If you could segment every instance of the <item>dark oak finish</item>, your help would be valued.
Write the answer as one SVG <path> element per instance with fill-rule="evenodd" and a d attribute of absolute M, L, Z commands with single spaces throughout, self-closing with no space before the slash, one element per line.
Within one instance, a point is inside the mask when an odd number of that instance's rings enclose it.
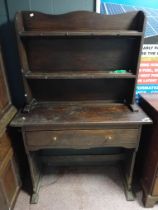
<path fill-rule="evenodd" d="M 19 32 L 19 35 L 22 37 L 29 37 L 27 36 L 34 37 L 41 37 L 46 36 L 44 37 L 61 36 L 127 36 L 131 37 L 138 36 L 142 36 L 142 32 L 140 32 L 133 30 L 134 31 L 130 30 L 131 31 L 121 30 L 122 31 L 114 30 L 105 31 L 97 30 L 99 31 L 92 30 L 94 31 L 52 31 L 54 32 L 48 31 L 25 31 Z"/>
<path fill-rule="evenodd" d="M 1 117 L 3 113 L 8 107 L 11 103 L 10 101 L 10 97 L 7 84 L 5 73 L 3 60 L 1 52 L 1 48 L 0 51 L 0 115 Z"/>
<path fill-rule="evenodd" d="M 1 48 L 0 51 L 0 209 L 2 210 L 6 210 L 13 209 L 14 204 L 20 188 L 20 183 L 18 173 L 16 169 L 16 164 L 14 160 L 14 156 L 12 147 L 11 146 L 11 138 L 8 133 L 7 126 L 15 114 L 16 113 L 16 109 L 12 106 L 10 99 L 10 97 L 6 79 L 5 72 L 2 55 L 1 52 Z"/>
<path fill-rule="evenodd" d="M 158 94 L 141 94 L 141 99 L 140 104 L 146 113 L 150 116 L 153 121 L 153 125 L 146 129 L 144 129 L 144 132 L 142 136 L 142 141 L 144 144 L 144 148 L 145 149 L 141 148 L 144 155 L 143 158 L 144 158 L 143 165 L 144 166 L 143 171 L 141 183 L 142 183 L 143 190 L 144 194 L 143 196 L 143 200 L 145 207 L 153 207 L 156 202 L 158 202 L 158 180 L 157 176 L 158 172 L 158 142 L 157 144 L 158 138 Z"/>
<path fill-rule="evenodd" d="M 79 129 L 93 128 L 99 126 L 99 128 L 104 127 L 110 125 L 114 125 L 118 126 L 119 125 L 123 127 L 128 125 L 133 125 L 133 127 L 138 127 L 138 125 L 150 123 L 150 118 L 146 119 L 146 116 L 139 106 L 137 106 L 139 112 L 132 112 L 130 108 L 126 104 L 112 103 L 108 103 L 104 101 L 86 101 L 88 102 L 82 101 L 84 102 L 49 102 L 37 103 L 32 106 L 32 110 L 28 113 L 23 113 L 19 112 L 11 123 L 12 126 L 19 127 L 25 127 L 25 129 L 30 128 L 28 129 L 32 130 L 34 126 L 38 131 L 44 125 L 52 129 L 50 130 L 60 129 L 64 129 L 62 128 L 70 129 L 74 128 Z M 43 128 L 46 129 L 46 127 Z"/>
<path fill-rule="evenodd" d="M 9 151 L 11 146 L 11 142 L 10 142 L 8 134 L 6 132 L 4 133 L 3 134 L 0 138 L 0 147 L 1 145 L 0 150 L 0 162 L 1 160 L 0 164 L 2 164 L 2 161 Z"/>
<path fill-rule="evenodd" d="M 23 42 L 27 50 L 27 53 L 29 68 L 33 72 L 45 72 L 58 71 L 59 73 L 63 71 L 80 71 L 89 70 L 93 71 L 100 70 L 108 72 L 117 69 L 125 69 L 129 70 L 135 74 L 137 66 L 137 61 L 133 55 L 139 53 L 140 41 L 140 37 L 131 38 L 127 37 L 108 37 L 92 37 L 88 36 L 86 37 L 74 36 L 72 37 L 55 37 L 43 38 L 37 37 L 36 39 L 31 37 L 23 39 Z M 42 52 L 43 57 L 41 60 L 41 53 Z M 126 59 L 123 58 L 128 55 Z"/>
<path fill-rule="evenodd" d="M 0 114 L 1 116 L 5 108 L 9 103 L 9 97 L 7 88 L 5 78 L 4 78 L 2 70 L 1 69 L 0 74 L 0 99 L 1 97 L 0 104 Z M 1 68 L 2 69 L 2 65 Z"/>
<path fill-rule="evenodd" d="M 117 160 L 118 164 L 120 161 L 124 161 L 125 157 L 125 154 L 123 153 L 117 153 L 117 154 L 99 155 L 65 155 L 64 157 L 64 155 L 42 156 L 41 155 L 41 160 L 44 164 L 48 164 L 48 157 L 49 159 L 49 165 L 56 166 L 70 166 L 70 164 L 75 166 L 78 165 L 87 165 L 85 166 L 94 165 L 101 165 L 105 164 L 110 161 L 110 162 L 114 161 L 115 163 Z"/>
<path fill-rule="evenodd" d="M 13 150 L 11 146 L 11 140 L 9 134 L 6 132 L 4 132 L 0 138 L 0 198 L 1 204 L 0 209 L 5 210 L 13 209 L 14 204 L 16 200 L 16 198 L 20 189 L 20 182 L 17 169 L 16 166 L 15 160 L 14 159 Z"/>
<path fill-rule="evenodd" d="M 20 127 L 22 132 L 26 153 L 28 157 L 33 188 L 31 203 L 37 203 L 42 162 L 50 164 L 57 164 L 76 163 L 86 162 L 90 163 L 94 163 L 117 160 L 122 161 L 127 200 L 133 200 L 132 189 L 132 185 L 133 169 L 142 125 L 151 123 L 151 121 L 147 116 L 135 103 L 134 99 L 136 80 L 137 80 L 140 56 L 143 40 L 145 16 L 141 11 L 118 15 L 110 16 L 102 15 L 91 12 L 80 11 L 61 15 L 48 15 L 32 11 L 24 11 L 16 14 L 16 22 L 17 38 L 26 98 L 26 105 L 23 110 L 19 112 L 11 123 L 12 127 Z M 68 152 L 66 157 L 60 153 L 54 155 L 45 155 L 53 150 L 60 151 L 64 149 Z M 94 154 L 87 153 L 89 150 L 102 148 L 102 153 Z M 104 153 L 103 149 L 118 149 L 116 153 Z M 114 71 L 120 69 L 126 70 L 126 72 L 121 74 Z M 73 150 L 74 155 L 69 155 L 69 150 Z M 84 155 L 79 154 L 80 150 L 85 151 Z"/>
<path fill-rule="evenodd" d="M 144 19 L 144 13 L 140 11 L 138 12 L 132 12 L 129 14 L 131 15 L 127 14 L 114 15 L 112 21 L 110 16 L 102 15 L 95 13 L 84 11 L 80 12 L 72 12 L 67 14 L 59 15 L 61 16 L 53 15 L 48 15 L 31 11 L 26 11 L 22 13 L 23 23 L 21 30 L 32 31 L 42 31 L 40 30 L 47 31 L 88 31 L 86 30 L 92 31 L 97 30 L 101 31 L 112 30 L 132 30 L 143 31 L 143 27 L 142 22 Z"/>
<path fill-rule="evenodd" d="M 108 73 L 105 71 L 91 71 L 85 70 L 81 72 L 79 71 L 63 71 L 59 73 L 58 71 L 49 73 L 33 72 L 27 72 L 25 75 L 26 78 L 31 79 L 44 79 L 42 78 L 49 79 L 96 79 L 101 78 L 99 79 L 110 78 L 115 78 L 117 79 L 122 78 L 126 79 L 125 78 L 129 79 L 130 78 L 136 78 L 136 75 L 135 75 L 131 73 L 124 74 Z"/>
<path fill-rule="evenodd" d="M 46 79 L 38 80 L 40 79 L 32 80 L 28 80 L 29 87 L 31 88 L 32 92 L 32 97 L 41 102 L 48 101 L 79 101 L 92 100 L 90 101 L 101 100 L 115 102 L 115 101 L 119 102 L 126 101 L 130 104 L 132 99 L 133 93 L 131 92 L 131 88 L 134 88 L 134 84 L 135 80 L 131 79 L 128 80 L 123 78 L 115 79 L 110 79 L 112 78 L 108 79 L 75 79 L 68 80 L 70 79 L 52 80 L 54 81 Z M 115 86 L 115 90 L 114 92 L 114 88 Z"/>
<path fill-rule="evenodd" d="M 15 115 L 16 111 L 16 110 L 12 105 L 11 103 L 10 96 L 9 92 L 6 78 L 5 74 L 5 70 L 3 60 L 1 50 L 1 46 L 0 49 L 0 134 L 2 134 L 3 133 L 6 126 L 14 115 Z"/>
<path fill-rule="evenodd" d="M 103 81 L 102 90 L 112 93 L 119 89 L 124 92 L 121 93 L 121 101 L 127 100 L 129 104 L 134 102 L 134 95 L 135 87 L 138 71 L 140 56 L 140 51 L 142 46 L 144 29 L 144 24 L 145 18 L 143 12 L 132 12 L 125 14 L 110 16 L 102 15 L 90 12 L 80 11 L 82 12 L 74 12 L 58 16 L 56 15 L 48 15 L 33 11 L 27 12 L 16 13 L 16 25 L 20 59 L 21 59 L 22 72 L 24 72 L 24 84 L 26 91 L 26 98 L 29 104 L 32 98 L 36 98 L 36 90 L 41 94 L 41 85 L 44 89 L 45 85 L 35 84 L 36 89 L 27 83 L 36 83 L 29 80 L 35 79 L 49 80 L 56 79 L 75 79 L 74 83 L 76 84 L 76 79 L 107 78 L 116 78 L 121 81 L 115 81 L 113 85 L 111 80 L 109 83 L 107 80 Z M 50 81 L 48 86 L 51 88 L 46 87 L 47 91 L 42 92 L 46 92 L 52 89 L 58 89 L 54 83 L 58 83 L 60 87 L 62 87 L 59 81 L 54 82 Z M 121 75 L 110 73 L 117 69 L 126 69 L 128 73 Z M 82 88 L 85 82 L 80 80 L 78 82 L 78 89 Z M 71 85 L 67 89 L 74 89 Z M 132 81 L 123 81 L 128 78 Z M 118 97 L 120 100 L 120 92 L 118 92 Z M 113 87 L 118 83 L 118 88 Z M 112 86 L 110 90 L 108 90 L 110 84 Z M 119 88 L 121 84 L 124 84 L 122 88 Z M 83 90 L 82 93 L 75 93 L 82 96 Z M 105 100 L 109 100 L 107 96 L 105 96 Z M 94 85 L 89 84 L 89 88 Z M 43 100 L 50 100 L 49 96 L 48 98 Z M 73 100 L 77 99 L 70 96 Z M 126 93 L 125 90 L 131 91 Z M 51 98 L 52 101 L 57 99 Z M 84 87 L 87 91 L 89 89 Z M 130 87 L 125 88 L 127 85 Z M 64 90 L 68 84 L 66 84 Z M 56 94 L 59 96 L 62 94 Z"/>

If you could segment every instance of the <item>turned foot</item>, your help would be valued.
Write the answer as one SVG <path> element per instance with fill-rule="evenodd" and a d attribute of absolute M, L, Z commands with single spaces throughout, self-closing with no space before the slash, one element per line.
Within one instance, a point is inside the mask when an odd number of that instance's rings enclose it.
<path fill-rule="evenodd" d="M 39 195 L 38 193 L 33 193 L 31 199 L 30 203 L 33 204 L 37 204 L 38 203 Z"/>

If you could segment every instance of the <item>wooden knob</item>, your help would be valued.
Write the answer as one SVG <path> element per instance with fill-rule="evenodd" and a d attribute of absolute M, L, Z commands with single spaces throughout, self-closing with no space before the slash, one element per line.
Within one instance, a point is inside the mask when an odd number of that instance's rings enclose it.
<path fill-rule="evenodd" d="M 105 140 L 111 140 L 112 138 L 112 136 L 107 136 L 106 135 Z"/>
<path fill-rule="evenodd" d="M 112 136 L 108 136 L 108 140 L 111 140 L 112 138 Z"/>
<path fill-rule="evenodd" d="M 56 135 L 55 137 L 54 135 L 53 140 L 56 141 L 57 139 Z"/>

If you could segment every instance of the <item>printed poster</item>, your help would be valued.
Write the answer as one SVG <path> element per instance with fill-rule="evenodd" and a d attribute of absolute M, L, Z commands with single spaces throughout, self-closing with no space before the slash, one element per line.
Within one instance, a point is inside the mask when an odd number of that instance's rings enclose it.
<path fill-rule="evenodd" d="M 138 98 L 140 92 L 141 93 L 151 93 L 158 92 L 158 4 L 157 0 L 103 0 L 96 0 L 96 12 L 103 14 L 111 15 L 124 13 L 127 12 L 137 10 L 141 10 L 145 12 L 147 19 L 147 21 L 145 31 L 145 37 L 142 51 L 141 60 L 138 78 L 136 92 L 136 98 Z"/>

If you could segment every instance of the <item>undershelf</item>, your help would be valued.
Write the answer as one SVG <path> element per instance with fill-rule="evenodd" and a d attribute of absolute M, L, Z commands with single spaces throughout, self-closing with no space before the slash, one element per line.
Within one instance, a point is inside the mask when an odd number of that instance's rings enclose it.
<path fill-rule="evenodd" d="M 126 31 L 128 30 L 111 30 L 103 31 L 99 30 L 97 31 L 23 31 L 19 32 L 19 35 L 22 37 L 29 37 L 46 36 L 44 37 L 53 36 L 133 36 L 142 36 L 142 32 L 132 30 Z"/>
<path fill-rule="evenodd" d="M 89 79 L 106 78 L 126 78 L 124 79 L 136 78 L 136 75 L 135 75 L 131 73 L 115 73 L 104 71 L 57 71 L 49 73 L 35 72 L 27 72 L 23 75 L 25 75 L 25 78 L 32 79 Z"/>

